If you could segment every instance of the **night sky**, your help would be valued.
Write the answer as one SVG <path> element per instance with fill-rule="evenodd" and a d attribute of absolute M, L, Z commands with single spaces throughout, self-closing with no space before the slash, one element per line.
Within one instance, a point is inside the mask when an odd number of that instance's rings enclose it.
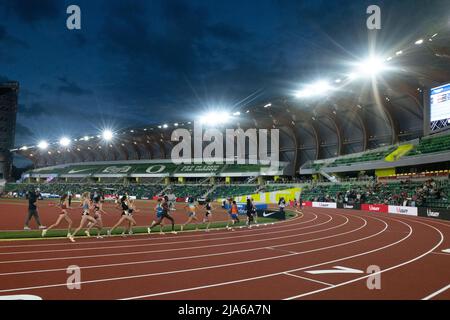
<path fill-rule="evenodd" d="M 412 40 L 418 35 L 431 30 L 434 24 L 448 23 L 450 15 L 448 0 L 425 1 L 403 0 L 378 1 L 338 0 L 285 1 L 279 0 L 149 0 L 145 1 L 81 0 L 0 0 L 0 81 L 15 80 L 20 82 L 19 108 L 16 139 L 16 145 L 32 144 L 41 139 L 57 139 L 63 135 L 77 137 L 92 133 L 105 126 L 119 128 L 193 119 L 203 111 L 213 107 L 222 107 L 231 111 L 270 97 L 286 95 L 300 84 L 317 77 L 326 77 L 330 70 L 344 69 L 347 63 L 367 56 L 369 33 L 366 27 L 366 7 L 371 4 L 380 5 L 382 12 L 382 28 L 376 35 L 377 51 L 384 53 Z M 66 7 L 71 4 L 80 5 L 82 13 L 82 29 L 73 31 L 66 29 Z"/>

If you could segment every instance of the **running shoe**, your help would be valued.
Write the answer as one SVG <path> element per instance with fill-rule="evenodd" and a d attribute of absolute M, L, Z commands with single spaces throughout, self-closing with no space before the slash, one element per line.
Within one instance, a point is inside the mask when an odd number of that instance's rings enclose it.
<path fill-rule="evenodd" d="M 45 236 L 47 232 L 47 231 L 45 228 L 43 231 L 42 229 L 42 233 L 41 236 L 44 237 L 45 237 Z"/>
<path fill-rule="evenodd" d="M 85 233 L 87 237 L 90 237 L 90 234 L 88 230 L 86 230 Z"/>
<path fill-rule="evenodd" d="M 147 229 L 148 234 L 152 233 L 151 232 L 151 228 L 149 226 Z"/>
<path fill-rule="evenodd" d="M 31 228 L 27 226 L 26 227 L 25 225 L 24 230 L 31 230 Z"/>
<path fill-rule="evenodd" d="M 71 242 L 75 242 L 75 240 L 73 236 L 70 236 L 69 239 Z"/>
<path fill-rule="evenodd" d="M 176 231 L 172 231 L 171 233 L 176 235 L 178 233 Z"/>
<path fill-rule="evenodd" d="M 107 230 L 107 235 L 110 236 L 111 236 L 111 230 Z"/>
<path fill-rule="evenodd" d="M 44 226 L 40 225 L 42 226 L 39 226 L 39 229 L 43 230 L 41 229 L 45 229 L 48 227 Z"/>

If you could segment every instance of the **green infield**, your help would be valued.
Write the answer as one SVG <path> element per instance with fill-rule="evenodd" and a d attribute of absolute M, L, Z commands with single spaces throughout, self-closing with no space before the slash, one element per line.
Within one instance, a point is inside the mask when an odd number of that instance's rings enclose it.
<path fill-rule="evenodd" d="M 42 230 L 32 230 L 28 231 L 24 230 L 14 231 L 0 231 L 0 240 L 26 240 L 56 238 L 65 238 L 67 234 L 67 229 L 56 229 L 54 230 L 49 230 L 44 238 L 41 238 Z M 212 222 L 210 227 L 211 231 L 225 228 L 228 223 L 224 221 Z M 258 225 L 272 224 L 280 221 L 280 220 L 262 217 L 258 217 Z M 147 230 L 148 226 L 138 226 L 133 228 L 133 235 L 139 235 L 148 234 Z M 121 236 L 125 229 L 125 226 L 119 226 L 112 234 L 112 236 Z M 241 222 L 234 225 L 233 228 L 237 229 L 247 227 L 245 223 L 245 216 L 242 216 Z M 191 232 L 195 230 L 195 225 L 190 224 L 184 228 L 183 232 Z M 286 219 L 291 219 L 297 216 L 296 212 L 286 211 Z M 166 233 L 171 231 L 171 224 L 165 224 L 161 230 Z M 206 230 L 206 223 L 198 223 L 198 230 Z M 158 234 L 160 230 L 159 226 L 152 228 L 152 233 Z M 105 236 L 110 227 L 106 227 L 102 229 L 101 235 Z M 92 237 L 97 236 L 97 229 L 93 228 L 90 233 Z M 86 237 L 84 232 L 85 228 L 78 233 L 77 237 Z M 175 225 L 175 231 L 180 232 L 180 225 Z M 72 231 L 76 230 L 74 227 Z"/>

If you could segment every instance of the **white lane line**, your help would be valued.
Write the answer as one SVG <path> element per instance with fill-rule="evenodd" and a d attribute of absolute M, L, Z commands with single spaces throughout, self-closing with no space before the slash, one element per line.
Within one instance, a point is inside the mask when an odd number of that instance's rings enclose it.
<path fill-rule="evenodd" d="M 429 300 L 442 293 L 443 292 L 444 292 L 449 289 L 450 289 L 450 284 L 442 288 L 435 292 L 434 292 L 427 296 L 422 299 L 423 300 Z"/>
<path fill-rule="evenodd" d="M 31 295 L 24 294 L 20 295 L 14 295 L 0 296 L 0 300 L 44 300 L 40 297 L 35 295 Z"/>
<path fill-rule="evenodd" d="M 0 251 L 4 248 L 42 247 L 53 246 L 73 246 L 92 245 L 90 244 L 98 245 L 100 241 L 87 241 L 72 243 L 66 241 L 66 238 L 60 238 L 56 239 L 48 238 L 43 238 L 40 240 L 55 240 L 65 240 L 64 242 L 56 243 L 52 243 L 44 244 L 46 243 L 36 244 L 28 244 L 14 245 L 2 246 L 0 241 Z M 317 220 L 318 216 L 314 213 L 310 213 L 314 216 L 314 219 L 292 224 L 290 222 L 299 220 L 303 217 L 298 216 L 289 220 L 277 222 L 275 226 L 269 228 L 257 229 L 253 229 L 256 231 L 261 231 L 278 229 L 288 227 L 294 225 L 299 225 L 308 223 Z M 111 240 L 105 239 L 100 243 L 120 243 L 124 242 L 128 243 L 133 242 L 149 241 L 156 240 L 148 238 L 142 239 L 131 238 L 124 240 L 116 239 L 121 236 L 113 236 Z M 164 240 L 170 239 L 191 238 L 196 238 L 208 236 L 207 233 L 194 235 L 190 234 L 181 234 L 177 236 L 165 236 Z M 148 237 L 148 234 L 137 234 L 133 237 Z M 218 229 L 218 231 L 221 231 L 220 234 L 226 234 L 225 229 Z M 219 233 L 211 233 L 211 239 Z M 264 232 L 256 233 L 254 234 L 264 234 Z M 156 232 L 153 234 L 158 235 L 158 233 Z M 286 226 L 286 225 L 288 222 L 290 223 Z M 20 239 L 15 241 L 21 241 Z M 28 241 L 27 239 L 22 241 Z"/>
<path fill-rule="evenodd" d="M 365 273 L 362 270 L 345 267 L 339 266 L 334 266 L 333 269 L 321 270 L 316 270 L 306 271 L 306 273 L 315 274 L 345 274 L 352 273 L 350 274 L 359 273 L 357 274 Z"/>
<path fill-rule="evenodd" d="M 387 228 L 387 224 L 385 222 L 385 228 L 377 233 L 373 235 L 340 244 L 305 251 L 294 254 L 290 254 L 279 256 L 237 262 L 219 265 L 215 265 L 195 268 L 162 272 L 119 277 L 113 278 L 97 279 L 95 280 L 81 281 L 80 284 L 85 284 L 107 282 L 122 280 L 155 276 L 173 274 L 204 270 L 214 269 L 232 266 L 254 263 L 258 262 L 278 259 L 312 252 L 325 250 L 331 248 L 342 246 L 349 244 L 354 243 L 370 238 L 374 237 L 384 232 Z M 24 290 L 43 289 L 47 288 L 62 287 L 68 285 L 65 283 L 60 283 L 62 284 L 45 285 L 22 288 L 17 288 L 0 290 L 0 292 L 8 292 Z M 347 233 L 355 232 L 367 225 L 367 221 L 363 218 L 359 218 L 365 221 L 365 224 L 357 229 L 346 232 Z M 249 278 L 240 281 L 247 281 L 255 278 Z M 287 272 L 297 271 L 297 269 L 289 270 Z M 260 278 L 264 278 L 268 275 L 257 277 Z M 284 272 L 279 272 L 275 274 L 281 274 Z M 305 268 L 315 267 L 313 266 L 309 266 Z"/>
<path fill-rule="evenodd" d="M 32 254 L 45 253 L 68 252 L 69 251 L 86 251 L 99 250 L 118 249 L 129 248 L 144 247 L 161 246 L 177 244 L 181 244 L 199 242 L 209 242 L 221 240 L 245 238 L 259 236 L 264 236 L 268 234 L 280 233 L 289 232 L 295 229 L 288 229 L 284 230 L 272 231 L 262 233 L 254 234 L 255 233 L 233 236 L 220 237 L 210 238 L 203 237 L 202 239 L 192 240 L 185 240 L 178 238 L 179 241 L 164 242 L 152 243 L 138 244 L 117 246 L 95 246 L 84 248 L 72 248 L 60 249 L 46 250 L 24 251 L 2 252 L 0 254 L 4 256 L 7 255 Z M 312 228 L 323 224 L 316 224 L 298 229 L 295 230 L 300 230 Z M 331 219 L 325 222 L 329 222 L 332 220 L 331 216 L 324 214 Z M 151 239 L 146 239 L 147 241 L 151 241 Z M 96 242 L 97 245 L 102 242 Z M 289 227 L 293 227 L 290 224 Z M 164 240 L 169 239 L 165 238 Z"/>
<path fill-rule="evenodd" d="M 208 245 L 193 247 L 186 247 L 169 249 L 138 251 L 120 253 L 108 254 L 100 254 L 81 256 L 71 256 L 51 258 L 32 259 L 20 260 L 16 260 L 0 261 L 0 264 L 23 263 L 45 261 L 54 261 L 76 259 L 81 259 L 102 257 L 123 256 L 130 255 L 149 254 L 169 252 L 179 251 L 208 248 L 214 247 L 233 246 L 237 245 L 233 242 L 227 242 L 229 243 L 213 244 Z M 345 216 L 341 216 L 347 219 L 346 222 L 340 225 L 325 229 L 304 233 L 291 235 L 287 236 L 270 238 L 254 240 L 244 241 L 240 242 L 240 244 L 252 243 L 289 238 L 327 231 L 338 228 L 342 226 L 347 224 L 349 220 Z M 315 225 L 318 226 L 324 224 L 326 224 L 332 220 L 332 217 L 330 216 L 331 219 L 325 222 Z M 292 229 L 289 231 L 294 231 L 306 228 L 300 228 L 298 229 Z"/>
<path fill-rule="evenodd" d="M 283 274 L 285 275 L 294 277 L 310 281 L 322 284 L 328 286 L 333 286 L 332 284 L 321 281 L 320 281 L 313 279 L 305 277 L 300 276 L 298 275 L 292 274 L 288 272 L 284 272 Z"/>
<path fill-rule="evenodd" d="M 138 296 L 119 299 L 122 300 L 131 300 L 149 298 L 159 296 L 192 291 L 200 290 L 209 288 L 216 287 L 238 283 L 247 282 L 280 275 L 284 274 L 286 272 L 290 273 L 332 263 L 349 259 L 385 249 L 386 248 L 397 244 L 405 240 L 410 237 L 411 233 L 405 237 L 395 242 L 385 246 L 366 252 L 361 253 L 330 261 L 323 262 L 318 264 L 290 270 L 268 274 L 261 276 L 230 281 L 207 285 L 189 288 L 157 293 Z M 302 254 L 305 253 L 324 250 L 333 247 L 343 246 L 348 244 L 357 242 L 371 238 L 376 236 L 386 231 L 388 225 L 383 221 L 377 218 L 373 217 L 373 219 L 381 221 L 385 224 L 385 228 L 379 232 L 370 236 L 345 243 L 323 248 L 302 252 Z"/>
<path fill-rule="evenodd" d="M 325 291 L 357 282 L 358 281 L 363 280 L 388 271 L 396 269 L 409 264 L 418 260 L 419 260 L 432 252 L 441 245 L 444 240 L 444 237 L 441 231 L 433 226 L 413 220 L 403 219 L 407 221 L 419 223 L 430 227 L 436 230 L 440 234 L 441 238 L 439 242 L 432 248 L 421 255 L 397 265 L 395 265 L 377 272 L 351 280 L 341 283 L 332 286 L 334 287 L 321 289 L 301 294 L 284 299 L 282 300 L 289 300 L 296 299 Z M 400 222 L 402 220 L 397 220 Z M 412 234 L 412 228 L 411 231 Z"/>
<path fill-rule="evenodd" d="M 172 261 L 193 259 L 214 256 L 224 255 L 236 253 L 248 252 L 260 250 L 264 249 L 268 249 L 267 247 L 256 247 L 258 248 L 253 248 L 234 251 L 214 253 L 215 254 L 209 254 L 193 256 L 160 259 L 158 260 L 146 260 L 134 262 L 129 262 L 109 264 L 86 266 L 79 267 L 81 269 L 91 269 L 96 268 L 111 267 L 131 265 L 146 264 L 151 263 Z M 273 246 L 269 249 L 274 250 L 277 250 L 273 247 L 280 247 L 287 246 L 304 243 L 313 242 L 325 239 L 336 237 L 350 232 L 344 232 L 344 233 L 318 238 L 283 244 Z M 36 273 L 40 273 L 58 271 L 65 271 L 67 268 L 57 268 L 59 269 L 35 270 L 17 272 L 1 273 L 0 276 L 9 276 L 14 275 Z M 328 230 L 337 228 L 342 226 L 348 223 L 348 218 L 345 223 L 338 226 L 332 228 L 328 228 Z M 366 222 L 358 229 L 354 229 L 356 231 L 365 227 L 367 223 L 364 219 L 360 219 Z M 203 246 L 197 248 L 208 248 L 211 246 Z M 247 243 L 252 243 L 257 241 L 248 241 Z M 297 254 L 297 252 L 287 251 L 288 252 Z M 160 250 L 162 253 L 168 250 Z M 272 238 L 276 240 L 281 238 Z M 189 249 L 198 249 L 193 247 Z M 151 253 L 157 252 L 156 250 Z"/>
<path fill-rule="evenodd" d="M 449 254 L 440 252 L 432 252 L 431 254 L 439 255 L 446 256 L 450 256 Z"/>

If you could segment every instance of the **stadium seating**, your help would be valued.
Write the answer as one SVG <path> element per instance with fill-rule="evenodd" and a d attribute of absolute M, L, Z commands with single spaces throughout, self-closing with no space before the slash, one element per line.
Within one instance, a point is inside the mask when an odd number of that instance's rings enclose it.
<path fill-rule="evenodd" d="M 258 186 L 254 185 L 255 186 L 247 185 L 225 185 L 221 186 L 218 186 L 208 197 L 212 199 L 226 198 L 252 194 L 253 193 L 257 190 Z"/>
<path fill-rule="evenodd" d="M 166 191 L 169 193 L 173 193 L 177 197 L 186 197 L 190 196 L 195 197 L 200 197 L 207 193 L 208 190 L 211 189 L 211 186 L 203 185 L 174 185 L 170 187 L 171 191 Z"/>
<path fill-rule="evenodd" d="M 392 147 L 385 151 L 382 151 L 368 152 L 356 157 L 351 157 L 339 158 L 329 165 L 330 167 L 334 167 L 346 165 L 351 165 L 356 163 L 382 160 L 396 149 L 396 147 Z"/>
<path fill-rule="evenodd" d="M 413 156 L 432 153 L 441 152 L 450 150 L 450 135 L 445 135 L 443 136 L 431 137 L 422 139 L 417 147 L 409 152 L 408 156 Z"/>

